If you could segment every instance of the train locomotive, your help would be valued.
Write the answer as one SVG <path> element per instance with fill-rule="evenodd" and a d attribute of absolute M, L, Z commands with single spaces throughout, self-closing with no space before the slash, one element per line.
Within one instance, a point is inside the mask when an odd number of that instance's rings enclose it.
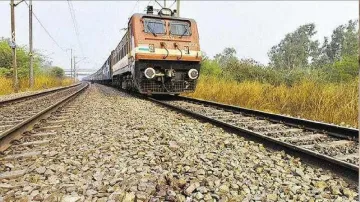
<path fill-rule="evenodd" d="M 95 73 L 83 79 L 83 80 L 115 86 L 124 89 L 135 90 L 143 94 L 178 94 L 184 92 L 194 92 L 200 71 L 200 63 L 202 59 L 199 42 L 199 35 L 196 22 L 192 19 L 176 17 L 176 11 L 166 8 L 161 9 L 156 15 L 152 7 L 148 5 L 146 14 L 133 14 L 129 20 L 127 31 L 120 42 L 107 59 L 101 68 Z"/>

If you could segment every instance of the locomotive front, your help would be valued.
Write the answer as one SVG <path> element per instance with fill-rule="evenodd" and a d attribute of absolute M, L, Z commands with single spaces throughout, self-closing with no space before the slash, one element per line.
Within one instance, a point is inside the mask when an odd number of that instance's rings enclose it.
<path fill-rule="evenodd" d="M 152 94 L 178 94 L 184 92 L 194 92 L 199 75 L 201 56 L 199 41 L 199 36 L 196 22 L 190 19 L 174 17 L 173 12 L 169 9 L 162 9 L 158 15 L 154 15 L 150 12 L 147 14 L 135 14 L 130 21 L 130 25 L 132 33 L 131 35 L 132 52 L 134 63 L 134 67 L 132 70 L 133 80 L 141 93 Z"/>

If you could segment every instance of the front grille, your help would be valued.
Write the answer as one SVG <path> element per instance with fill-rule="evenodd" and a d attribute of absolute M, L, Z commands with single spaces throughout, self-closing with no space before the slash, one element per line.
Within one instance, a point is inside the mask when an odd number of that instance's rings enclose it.
<path fill-rule="evenodd" d="M 147 93 L 145 92 L 158 93 L 177 93 L 188 92 L 192 92 L 195 90 L 196 84 L 196 80 L 179 80 L 170 82 L 170 81 L 164 83 L 164 86 L 161 82 L 153 80 L 144 80 L 140 81 L 140 87 L 142 92 Z"/>

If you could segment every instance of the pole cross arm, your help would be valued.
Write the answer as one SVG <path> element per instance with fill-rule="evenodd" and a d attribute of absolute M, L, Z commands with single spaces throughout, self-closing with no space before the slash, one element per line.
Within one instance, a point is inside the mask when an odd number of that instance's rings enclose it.
<path fill-rule="evenodd" d="M 19 2 L 14 4 L 15 7 L 21 3 L 25 1 L 26 0 L 23 0 L 19 1 Z"/>
<path fill-rule="evenodd" d="M 75 64 L 77 64 L 82 61 L 88 58 L 84 57 L 82 58 L 81 59 L 81 60 L 75 62 Z"/>

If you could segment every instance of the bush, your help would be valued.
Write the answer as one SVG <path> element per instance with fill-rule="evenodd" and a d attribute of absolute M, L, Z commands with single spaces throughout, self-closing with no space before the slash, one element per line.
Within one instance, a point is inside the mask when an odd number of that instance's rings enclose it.
<path fill-rule="evenodd" d="M 206 59 L 208 60 L 204 60 L 201 65 L 201 70 L 200 68 L 201 75 L 207 75 L 218 76 L 220 75 L 222 71 L 219 65 L 216 61 Z"/>
<path fill-rule="evenodd" d="M 268 83 L 264 83 L 257 81 L 246 81 L 240 82 L 208 76 L 202 76 L 199 81 L 195 92 L 187 95 L 187 96 L 220 102 L 227 104 L 236 105 L 243 107 L 261 110 L 281 114 L 286 114 L 291 116 L 320 121 L 355 127 L 357 126 L 358 96 L 358 79 L 356 78 L 350 81 L 341 83 L 321 83 L 308 79 L 304 78 L 300 81 L 296 82 L 291 86 L 281 84 L 276 86 Z"/>
<path fill-rule="evenodd" d="M 250 81 L 258 81 L 258 82 L 271 84 L 276 86 L 281 85 L 291 86 L 298 82 L 302 81 L 304 78 L 320 83 L 339 83 L 353 81 L 358 75 L 358 62 L 356 56 L 347 56 L 333 64 L 329 64 L 322 67 L 310 68 L 297 68 L 289 69 L 273 68 L 270 66 L 264 66 L 251 59 L 234 60 L 225 64 L 221 68 L 216 60 L 206 59 L 208 60 L 202 62 L 201 67 L 201 75 L 218 77 L 239 82 Z"/>
<path fill-rule="evenodd" d="M 65 76 L 65 72 L 62 68 L 54 66 L 55 67 L 51 67 L 50 70 L 50 75 L 54 77 L 61 78 Z"/>
<path fill-rule="evenodd" d="M 19 83 L 19 92 L 21 92 L 31 90 L 39 90 L 56 87 L 63 86 L 67 86 L 73 83 L 73 80 L 70 78 L 63 78 L 61 79 L 57 77 L 53 77 L 44 75 L 40 75 L 40 76 L 35 77 L 35 84 L 33 88 L 29 90 L 29 80 L 26 78 L 20 80 Z M 13 93 L 13 82 L 12 78 L 0 77 L 0 95 L 4 95 Z"/>
<path fill-rule="evenodd" d="M 340 60 L 336 62 L 332 65 L 328 71 L 328 79 L 334 82 L 346 82 L 351 80 L 358 75 L 359 71 L 358 68 L 359 68 L 358 63 L 357 56 L 345 56 Z"/>

